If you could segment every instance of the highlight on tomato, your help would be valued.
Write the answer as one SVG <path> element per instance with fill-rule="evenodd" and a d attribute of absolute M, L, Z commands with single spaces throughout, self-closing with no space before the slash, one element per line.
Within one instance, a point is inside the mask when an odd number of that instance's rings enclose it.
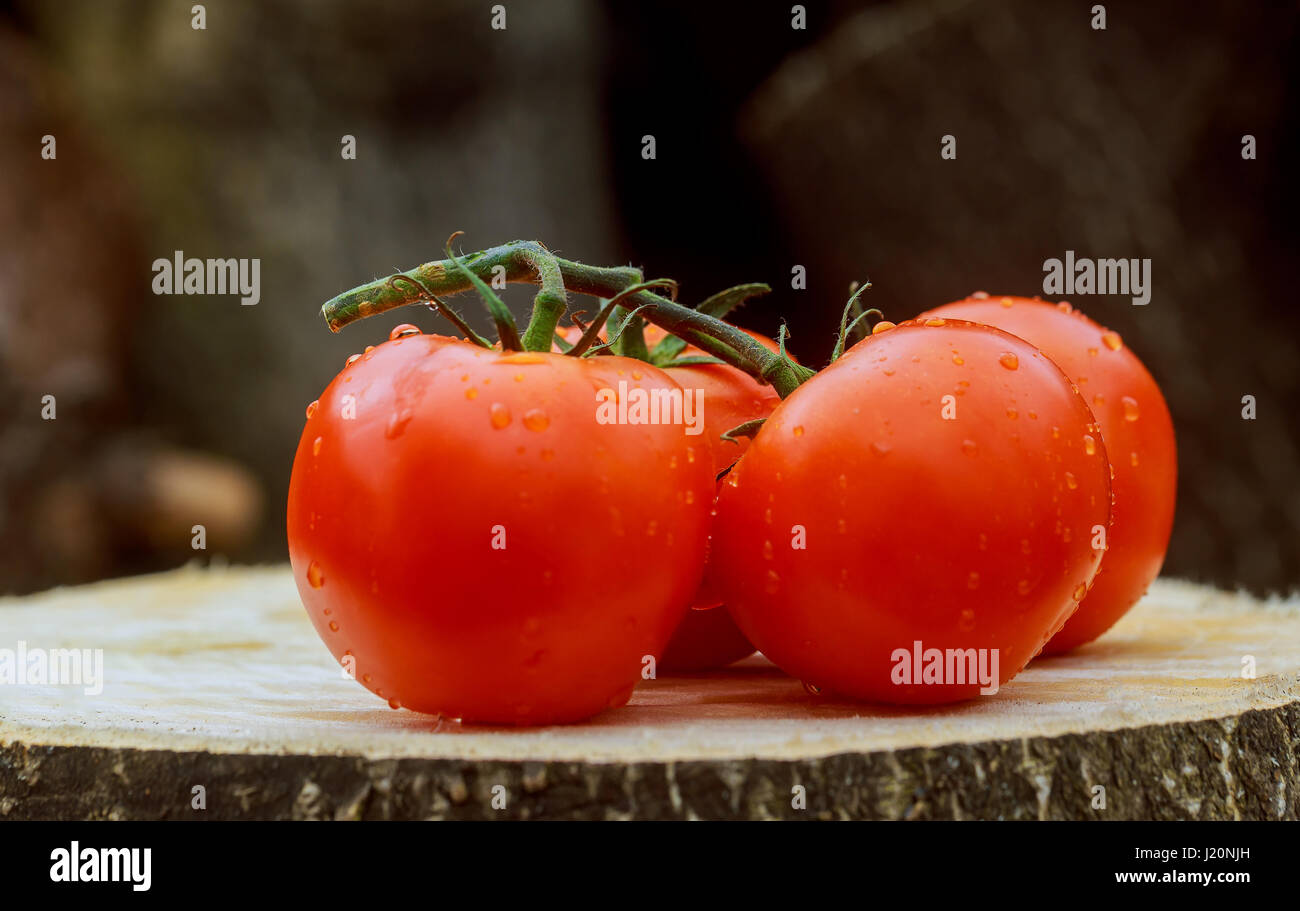
<path fill-rule="evenodd" d="M 966 319 L 997 327 L 1022 338 L 1039 348 L 1074 381 L 1096 417 L 1112 466 L 1113 507 L 1108 547 L 1094 584 L 1077 611 L 1043 649 L 1045 654 L 1062 653 L 1095 639 L 1117 622 L 1144 594 L 1163 564 L 1172 528 L 1176 494 L 1177 462 L 1173 424 L 1161 390 L 1140 360 L 1118 334 L 1098 324 L 1067 303 L 1053 304 L 1034 299 L 981 294 L 942 306 L 922 316 Z"/>

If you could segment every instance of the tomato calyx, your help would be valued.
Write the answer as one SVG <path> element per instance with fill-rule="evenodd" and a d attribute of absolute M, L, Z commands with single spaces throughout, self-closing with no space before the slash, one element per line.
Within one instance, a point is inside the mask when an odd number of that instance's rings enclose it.
<path fill-rule="evenodd" d="M 556 325 L 567 308 L 567 291 L 609 299 L 644 280 L 639 270 L 628 267 L 597 267 L 558 258 L 537 241 L 517 241 L 458 257 L 451 252 L 449 238 L 446 260 L 426 263 L 411 270 L 354 288 L 324 303 L 321 313 L 334 333 L 353 321 L 401 306 L 419 303 L 432 304 L 437 297 L 475 289 L 484 298 L 497 326 L 503 348 L 546 352 L 554 345 Z M 651 322 L 704 352 L 773 386 L 783 398 L 815 373 L 778 352 L 770 350 L 744 332 L 712 314 L 767 290 L 766 286 L 741 285 L 708 299 L 700 309 L 692 309 L 644 288 L 628 295 L 625 302 L 633 307 L 625 317 L 617 306 L 608 317 L 623 321 L 617 352 L 653 361 L 639 330 L 642 321 Z M 528 282 L 540 285 L 528 327 L 520 338 L 507 309 L 484 280 L 486 276 L 511 282 Z M 672 345 L 658 356 L 671 361 Z M 450 307 L 435 307 L 446 316 Z"/>

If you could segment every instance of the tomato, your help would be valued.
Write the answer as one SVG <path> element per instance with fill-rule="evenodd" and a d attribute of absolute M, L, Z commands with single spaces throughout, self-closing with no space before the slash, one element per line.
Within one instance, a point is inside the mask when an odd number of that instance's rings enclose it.
<path fill-rule="evenodd" d="M 1087 405 L 1057 366 L 1027 342 L 988 326 L 942 319 L 904 323 L 866 338 L 782 402 L 722 486 L 714 529 L 712 559 L 734 617 L 743 632 L 769 659 L 816 690 L 829 690 L 851 698 L 894 703 L 940 703 L 993 691 L 1023 668 L 1075 610 L 1102 558 L 1093 538 L 1109 524 L 1110 493 L 1107 455 Z"/>
<path fill-rule="evenodd" d="M 1044 647 L 1044 654 L 1064 652 L 1092 640 L 1106 631 L 1141 598 L 1163 564 L 1172 528 L 1176 491 L 1177 459 L 1172 419 L 1159 388 L 1139 359 L 1119 337 L 1066 304 L 1055 305 L 1032 299 L 1005 297 L 993 299 L 984 295 L 945 305 L 926 315 L 971 320 L 1002 328 L 1040 348 L 1077 384 L 1096 416 L 1113 468 L 1113 524 L 1101 569 L 1086 599 L 1060 632 Z"/>
<path fill-rule="evenodd" d="M 723 440 L 721 435 L 745 423 L 768 416 L 781 400 L 771 385 L 762 383 L 737 368 L 723 364 L 689 364 L 667 368 L 668 374 L 685 389 L 698 390 L 703 406 L 703 433 L 699 439 L 710 448 L 715 466 L 720 470 L 733 464 L 744 452 L 750 441 L 748 437 L 739 437 L 734 441 Z M 756 650 L 735 625 L 713 583 L 710 570 L 706 563 L 705 576 L 681 624 L 670 641 L 657 666 L 665 671 L 691 671 L 719 668 L 752 654 Z M 666 333 L 657 326 L 646 326 L 644 333 L 647 345 L 653 347 L 665 338 Z M 572 344 L 582 334 L 575 326 L 560 330 L 564 338 Z M 770 349 L 776 350 L 777 344 L 766 336 L 746 330 L 748 334 Z M 681 357 L 700 357 L 706 354 L 701 350 L 687 345 Z"/>
<path fill-rule="evenodd" d="M 670 394 L 681 389 L 662 369 L 621 357 L 578 358 L 548 353 L 504 353 L 448 338 L 415 334 L 382 343 L 345 368 L 312 406 L 297 453 L 289 489 L 288 538 L 293 575 L 312 622 L 332 653 L 369 689 L 398 706 L 473 722 L 531 724 L 577 721 L 627 701 L 648 655 L 660 655 L 701 579 L 715 483 L 709 446 L 674 423 L 600 423 L 597 396 L 625 382 L 630 405 L 638 389 Z"/>
<path fill-rule="evenodd" d="M 658 663 L 658 669 L 672 672 L 693 672 L 720 668 L 753 654 L 756 649 L 736 625 L 725 605 L 708 609 L 694 608 L 688 611 L 665 648 Z"/>

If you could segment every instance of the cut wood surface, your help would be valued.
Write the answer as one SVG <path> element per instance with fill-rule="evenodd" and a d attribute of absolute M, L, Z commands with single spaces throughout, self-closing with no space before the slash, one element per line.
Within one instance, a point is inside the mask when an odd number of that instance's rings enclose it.
<path fill-rule="evenodd" d="M 580 725 L 539 728 L 480 727 L 395 710 L 344 676 L 310 626 L 286 567 L 184 570 L 0 601 L 0 649 L 103 649 L 104 692 L 90 696 L 77 686 L 0 685 L 0 817 L 614 818 L 923 817 L 1042 818 L 1296 818 L 1300 786 L 1300 602 L 1251 598 L 1164 579 L 1109 635 L 1074 654 L 1036 661 L 997 694 L 960 705 L 919 710 L 855 704 L 815 696 L 760 657 L 714 673 L 662 677 L 639 685 L 630 704 Z M 193 786 L 204 787 L 206 810 L 193 808 Z"/>

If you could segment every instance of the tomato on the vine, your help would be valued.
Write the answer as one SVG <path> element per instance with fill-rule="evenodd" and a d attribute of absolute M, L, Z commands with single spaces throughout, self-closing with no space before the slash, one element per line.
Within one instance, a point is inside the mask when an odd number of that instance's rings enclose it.
<path fill-rule="evenodd" d="M 1076 609 L 1102 558 L 1094 543 L 1109 522 L 1110 488 L 1106 452 L 1091 412 L 1061 370 L 1029 343 L 994 328 L 961 321 L 936 319 L 899 324 L 866 338 L 781 403 L 722 485 L 711 556 L 737 624 L 768 658 L 812 687 L 870 701 L 937 704 L 993 691 L 1023 668 Z"/>
<path fill-rule="evenodd" d="M 1102 327 L 1066 303 L 1053 304 L 1033 299 L 979 295 L 937 308 L 924 316 L 947 317 L 970 320 L 998 327 L 1036 345 L 1075 382 L 1097 418 L 1113 469 L 1113 522 L 1104 559 L 1094 584 L 1078 610 L 1044 648 L 1044 654 L 1061 653 L 1090 641 L 1104 633 L 1139 600 L 1161 570 L 1172 527 L 1176 493 L 1177 458 L 1173 424 L 1161 391 L 1140 360 L 1116 333 Z"/>
<path fill-rule="evenodd" d="M 399 327 L 391 340 L 352 360 L 311 407 L 293 467 L 288 506 L 288 540 L 294 576 L 310 617 L 327 646 L 359 682 L 394 705 L 472 722 L 535 724 L 576 721 L 627 702 L 647 657 L 661 654 L 700 581 L 715 486 L 710 448 L 675 423 L 600 423 L 596 399 L 600 390 L 669 394 L 681 388 L 658 367 L 621 357 L 578 358 L 539 352 L 505 352 Z"/>

